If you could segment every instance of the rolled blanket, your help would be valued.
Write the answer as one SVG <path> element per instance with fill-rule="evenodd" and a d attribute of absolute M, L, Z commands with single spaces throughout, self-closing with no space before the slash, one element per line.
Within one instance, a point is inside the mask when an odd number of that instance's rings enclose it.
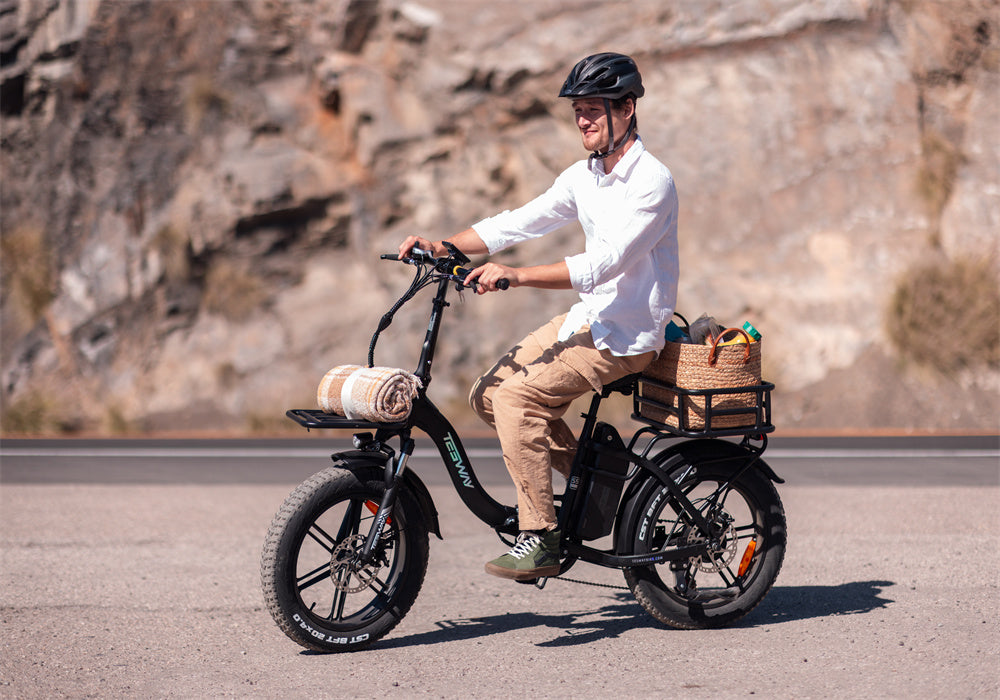
<path fill-rule="evenodd" d="M 320 383 L 317 392 L 318 405 L 324 412 L 343 415 L 349 418 L 381 422 L 397 422 L 405 420 L 409 415 L 412 408 L 412 399 L 416 397 L 421 384 L 416 376 L 397 368 L 381 367 L 366 368 L 359 365 L 340 365 L 328 371 Z"/>

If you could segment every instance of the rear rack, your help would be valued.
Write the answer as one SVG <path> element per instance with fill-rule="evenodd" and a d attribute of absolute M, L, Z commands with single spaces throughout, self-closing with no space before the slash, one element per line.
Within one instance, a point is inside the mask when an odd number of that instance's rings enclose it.
<path fill-rule="evenodd" d="M 328 413 L 318 409 L 289 409 L 285 415 L 304 427 L 311 429 L 336 429 L 369 430 L 378 429 L 401 430 L 407 427 L 406 421 L 385 423 L 351 419 L 340 415 Z"/>
<path fill-rule="evenodd" d="M 775 386 L 768 382 L 750 386 L 709 389 L 687 389 L 678 387 L 646 375 L 641 375 L 633 398 L 633 419 L 678 436 L 693 438 L 768 434 L 775 429 L 771 422 L 771 393 Z"/>

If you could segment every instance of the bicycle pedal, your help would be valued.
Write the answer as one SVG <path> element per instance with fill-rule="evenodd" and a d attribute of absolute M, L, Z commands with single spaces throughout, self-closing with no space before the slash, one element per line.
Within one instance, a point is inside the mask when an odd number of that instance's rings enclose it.
<path fill-rule="evenodd" d="M 547 581 L 549 577 L 543 577 L 539 578 L 523 580 L 519 580 L 515 579 L 516 583 L 528 585 L 533 585 L 540 590 L 544 588 Z"/>

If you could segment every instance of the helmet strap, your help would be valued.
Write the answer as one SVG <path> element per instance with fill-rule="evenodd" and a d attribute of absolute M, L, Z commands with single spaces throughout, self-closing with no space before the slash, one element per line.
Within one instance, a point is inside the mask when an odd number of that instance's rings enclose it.
<path fill-rule="evenodd" d="M 609 98 L 603 98 L 603 103 L 605 107 L 608 131 L 608 144 L 605 156 L 609 155 L 613 152 L 615 143 L 614 138 L 613 122 L 611 110 L 611 104 Z"/>
<path fill-rule="evenodd" d="M 629 126 L 624 136 L 619 143 L 615 146 L 610 103 L 609 99 L 603 97 L 607 118 L 609 139 L 608 144 L 608 149 L 604 152 L 595 151 L 591 153 L 588 159 L 588 167 L 591 167 L 593 159 L 598 159 L 602 160 L 616 152 L 625 146 L 636 131 L 637 122 L 635 113 L 631 116 Z"/>

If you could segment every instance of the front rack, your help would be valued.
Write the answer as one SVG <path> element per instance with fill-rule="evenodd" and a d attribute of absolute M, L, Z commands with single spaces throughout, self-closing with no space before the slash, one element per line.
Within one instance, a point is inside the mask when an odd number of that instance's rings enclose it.
<path fill-rule="evenodd" d="M 291 409 L 286 412 L 286 416 L 308 429 L 339 429 L 362 430 L 384 429 L 391 430 L 401 430 L 407 427 L 407 422 L 396 422 L 384 423 L 351 419 L 341 415 L 327 413 L 318 409 Z"/>
<path fill-rule="evenodd" d="M 643 374 L 633 395 L 633 419 L 678 436 L 693 438 L 756 435 L 772 432 L 770 392 L 775 386 L 768 382 L 750 386 L 707 389 L 685 389 Z"/>

